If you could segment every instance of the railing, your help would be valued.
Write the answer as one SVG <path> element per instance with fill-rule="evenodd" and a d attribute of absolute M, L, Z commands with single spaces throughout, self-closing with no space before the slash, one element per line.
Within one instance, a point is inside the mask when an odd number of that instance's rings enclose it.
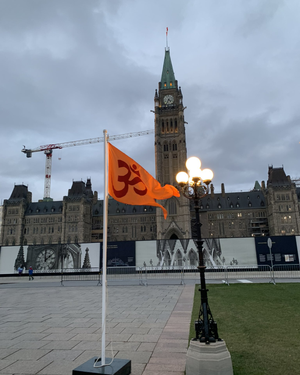
<path fill-rule="evenodd" d="M 124 285 L 131 285 L 133 284 L 144 285 L 141 271 L 139 267 L 121 266 L 117 267 L 106 267 L 106 278 L 108 285 L 120 284 L 120 282 Z M 96 281 L 98 285 L 102 285 L 102 269 L 97 268 L 81 269 L 61 269 L 61 285 L 64 285 L 64 281 Z"/>
<path fill-rule="evenodd" d="M 272 267 L 268 265 L 248 265 L 244 266 L 240 265 L 236 265 L 208 267 L 205 270 L 205 277 L 208 282 L 211 280 L 219 280 L 228 285 L 237 280 L 247 283 L 253 280 L 264 282 L 276 283 L 276 279 L 300 279 L 300 268 L 299 264 L 284 264 L 280 265 L 275 265 Z M 144 282 L 145 285 L 158 283 L 158 280 L 165 283 L 168 280 L 173 279 L 173 282 L 178 280 L 183 286 L 188 279 L 197 281 L 199 278 L 199 271 L 197 266 L 192 266 L 178 267 L 145 267 L 141 268 Z"/>
<path fill-rule="evenodd" d="M 108 285 L 120 284 L 120 280 L 122 284 L 123 285 L 135 285 L 133 284 L 143 285 L 143 279 L 141 270 L 139 267 L 131 266 L 119 266 L 117 267 L 107 267 L 107 281 Z"/>
<path fill-rule="evenodd" d="M 150 285 L 159 284 L 163 280 L 164 284 L 168 283 L 170 284 L 174 284 L 179 282 L 179 284 L 183 285 L 185 284 L 184 279 L 184 268 L 180 266 L 166 266 L 162 267 L 144 267 L 140 268 L 140 272 L 142 277 L 142 285 Z"/>
<path fill-rule="evenodd" d="M 206 280 L 224 280 L 226 277 L 226 266 L 217 266 L 213 267 L 206 267 L 205 272 L 205 276 Z M 193 265 L 194 266 L 189 266 L 184 268 L 185 278 L 194 279 L 194 278 L 199 279 L 199 270 L 197 266 Z"/>
<path fill-rule="evenodd" d="M 239 280 L 242 282 L 251 282 L 251 279 L 267 280 L 267 281 L 275 283 L 274 278 L 273 272 L 272 268 L 268 265 L 253 265 L 241 266 L 235 265 L 237 266 L 225 266 L 225 281 L 227 285 L 233 280 Z"/>
<path fill-rule="evenodd" d="M 140 285 L 145 286 L 149 285 L 170 284 L 178 284 L 183 285 L 189 280 L 196 283 L 200 281 L 199 276 L 199 271 L 197 266 L 162 266 L 152 267 L 121 266 L 119 267 L 107 267 L 107 281 L 108 285 Z M 300 280 L 300 264 L 277 264 L 272 267 L 268 265 L 236 265 L 209 267 L 205 268 L 205 277 L 208 282 L 214 280 L 219 280 L 228 285 L 233 282 L 239 281 L 242 282 L 252 282 L 252 280 L 260 282 L 269 282 L 275 284 L 277 280 L 283 279 L 292 280 Z M 34 271 L 34 276 L 55 276 L 60 277 L 61 285 L 69 281 L 92 281 L 98 283 L 95 285 L 102 285 L 102 270 L 96 267 L 87 269 L 74 269 L 68 268 L 38 271 Z M 22 276 L 28 276 L 28 270 L 25 269 Z M 14 275 L 2 275 L 5 276 L 16 276 Z"/>
<path fill-rule="evenodd" d="M 178 283 L 184 286 L 184 271 L 183 267 L 176 267 L 172 266 L 166 267 L 150 267 L 152 268 L 142 267 L 121 266 L 117 267 L 107 267 L 106 272 L 107 285 L 141 285 L 145 286 L 163 283 L 175 284 Z M 97 285 L 102 285 L 102 271 L 97 268 L 85 269 L 69 269 L 61 269 L 61 285 L 64 285 L 64 281 L 97 281 Z"/>
<path fill-rule="evenodd" d="M 228 266 L 224 268 L 225 274 L 225 281 L 229 286 L 229 282 L 233 280 L 240 280 L 243 282 L 251 281 L 252 279 L 264 281 L 267 281 L 271 283 L 276 284 L 276 279 L 300 279 L 300 269 L 299 264 L 279 264 L 271 266 L 267 265 L 243 266 Z"/>
<path fill-rule="evenodd" d="M 82 269 L 77 269 L 65 268 L 60 270 L 61 272 L 61 285 L 63 286 L 65 281 L 96 281 L 98 285 L 102 285 L 101 278 L 101 270 L 98 269 L 100 268 L 95 267 L 94 268 Z"/>
<path fill-rule="evenodd" d="M 278 265 L 273 265 L 273 269 L 274 279 L 276 278 L 281 279 L 279 278 L 292 279 L 299 279 L 300 277 L 300 265 L 298 264 L 276 264 Z"/>

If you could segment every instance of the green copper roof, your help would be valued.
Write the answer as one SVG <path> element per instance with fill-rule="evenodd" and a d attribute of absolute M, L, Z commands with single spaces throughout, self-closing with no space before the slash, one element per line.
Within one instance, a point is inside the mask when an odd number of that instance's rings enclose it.
<path fill-rule="evenodd" d="M 254 190 L 261 190 L 261 187 L 258 181 L 255 181 Z"/>
<path fill-rule="evenodd" d="M 166 89 L 175 88 L 176 86 L 175 77 L 174 73 L 170 56 L 170 51 L 171 50 L 167 49 L 165 51 L 165 55 L 162 73 L 161 78 L 161 85 L 160 89 Z"/>

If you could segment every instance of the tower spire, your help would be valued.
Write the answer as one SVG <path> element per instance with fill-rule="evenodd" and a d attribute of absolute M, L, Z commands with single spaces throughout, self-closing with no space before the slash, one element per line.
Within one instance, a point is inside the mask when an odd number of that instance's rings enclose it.
<path fill-rule="evenodd" d="M 171 60 L 170 53 L 170 49 L 168 48 L 167 50 L 167 47 L 165 51 L 165 55 L 162 72 L 160 85 L 160 89 L 164 89 L 177 88 L 177 81 L 175 80 L 175 76 Z"/>

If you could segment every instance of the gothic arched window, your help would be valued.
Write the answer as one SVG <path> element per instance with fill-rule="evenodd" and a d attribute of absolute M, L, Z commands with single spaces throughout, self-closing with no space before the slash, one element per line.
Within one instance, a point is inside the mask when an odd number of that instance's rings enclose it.
<path fill-rule="evenodd" d="M 169 214 L 177 214 L 177 206 L 176 201 L 175 199 L 171 199 L 169 202 Z"/>

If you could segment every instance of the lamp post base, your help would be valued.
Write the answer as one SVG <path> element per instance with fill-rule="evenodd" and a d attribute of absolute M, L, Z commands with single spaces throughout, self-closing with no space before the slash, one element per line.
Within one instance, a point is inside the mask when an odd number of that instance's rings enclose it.
<path fill-rule="evenodd" d="M 219 341 L 213 342 L 208 345 L 205 343 L 191 340 L 189 348 L 187 352 L 186 367 L 186 375 L 233 375 L 233 370 L 232 365 L 231 356 L 228 350 L 224 341 Z"/>

